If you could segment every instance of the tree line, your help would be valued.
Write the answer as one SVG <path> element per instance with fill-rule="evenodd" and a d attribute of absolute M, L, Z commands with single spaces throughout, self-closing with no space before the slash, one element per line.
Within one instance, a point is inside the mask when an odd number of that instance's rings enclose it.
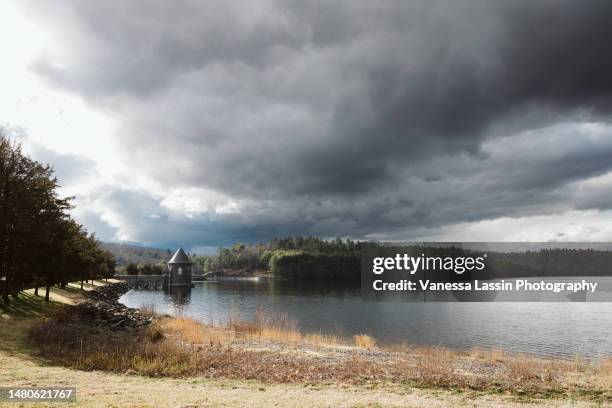
<path fill-rule="evenodd" d="M 45 287 L 45 300 L 49 301 L 49 288 L 55 285 L 65 286 L 70 281 L 81 281 L 81 285 L 86 280 L 111 277 L 114 273 L 115 264 L 112 256 L 100 247 L 100 243 L 93 234 L 88 234 L 84 227 L 72 219 L 68 213 L 72 206 L 72 197 L 62 198 L 58 192 L 59 185 L 52 168 L 33 160 L 23 153 L 21 145 L 9 139 L 0 128 L 0 289 L 4 303 L 8 305 L 10 296 L 17 297 L 21 290 L 34 287 L 37 296 L 39 287 Z"/>
<path fill-rule="evenodd" d="M 147 264 L 149 263 L 142 264 L 138 264 L 130 262 L 123 268 L 119 268 L 119 271 L 124 273 L 128 275 L 164 275 L 167 271 L 167 262 L 162 262 L 155 264 Z"/>
<path fill-rule="evenodd" d="M 327 240 L 316 237 L 289 237 L 272 239 L 269 243 L 251 244 L 239 243 L 227 248 L 219 248 L 217 256 L 196 256 L 192 259 L 206 272 L 217 272 L 243 270 L 248 272 L 267 271 L 277 278 L 297 280 L 357 282 L 361 279 L 361 260 L 364 255 L 373 254 L 377 256 L 393 256 L 398 253 L 409 253 L 415 256 L 425 255 L 430 256 L 449 257 L 482 256 L 485 252 L 467 250 L 454 246 L 442 246 L 418 244 L 410 245 L 380 245 L 376 243 L 341 239 Z M 575 249 L 559 248 L 520 252 L 498 252 L 488 251 L 485 270 L 478 272 L 477 278 L 485 279 L 490 278 L 539 276 L 609 276 L 609 265 L 612 265 L 612 251 L 589 249 Z"/>
<path fill-rule="evenodd" d="M 367 244 L 346 239 L 337 238 L 333 240 L 327 240 L 316 237 L 298 237 L 273 238 L 269 243 L 248 244 L 238 243 L 230 247 L 220 247 L 216 255 L 206 256 L 192 256 L 193 262 L 205 272 L 218 272 L 242 270 L 247 272 L 268 271 L 277 277 L 290 279 L 325 280 L 352 280 L 359 279 L 359 273 L 360 250 Z"/>

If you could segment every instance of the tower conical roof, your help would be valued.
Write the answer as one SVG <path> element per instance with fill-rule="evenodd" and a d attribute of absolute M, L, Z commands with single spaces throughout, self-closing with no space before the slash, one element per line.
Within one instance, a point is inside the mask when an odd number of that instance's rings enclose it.
<path fill-rule="evenodd" d="M 183 249 L 179 247 L 177 251 L 174 254 L 168 263 L 169 264 L 189 264 L 191 263 L 189 259 Z"/>

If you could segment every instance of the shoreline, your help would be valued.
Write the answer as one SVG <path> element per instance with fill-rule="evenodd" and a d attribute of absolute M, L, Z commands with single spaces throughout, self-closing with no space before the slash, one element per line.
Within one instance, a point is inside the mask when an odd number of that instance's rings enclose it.
<path fill-rule="evenodd" d="M 118 301 L 121 296 L 130 290 L 126 282 L 120 282 L 102 286 L 84 293 L 84 300 L 76 306 L 76 313 L 80 314 L 83 322 L 87 322 L 93 326 L 98 327 L 107 327 L 112 330 L 133 329 L 148 326 L 154 321 L 150 316 L 144 316 L 139 308 L 129 308 Z"/>
<path fill-rule="evenodd" d="M 610 386 L 596 382 L 612 380 L 612 364 L 607 378 L 596 375 L 594 364 L 584 361 L 557 361 L 514 356 L 499 350 L 476 349 L 466 352 L 430 347 L 398 346 L 394 349 L 376 346 L 374 339 L 364 336 L 350 340 L 319 334 L 301 333 L 286 325 L 271 321 L 256 323 L 235 320 L 229 327 L 212 327 L 180 317 L 151 316 L 151 311 L 131 309 L 118 303 L 120 285 L 106 285 L 82 297 L 76 308 L 84 303 L 93 302 L 103 310 L 120 305 L 146 324 L 136 327 L 124 323 L 114 330 L 112 321 L 102 325 L 92 325 L 68 315 L 65 324 L 55 327 L 69 333 L 63 356 L 42 353 L 40 344 L 30 343 L 36 358 L 59 369 L 85 373 L 104 372 L 106 376 L 161 381 L 165 384 L 174 384 L 178 381 L 219 382 L 255 382 L 266 388 L 314 387 L 336 392 L 352 388 L 356 392 L 388 389 L 398 402 L 405 393 L 443 394 L 442 401 L 454 401 L 450 395 L 460 395 L 464 403 L 475 398 L 500 399 L 513 403 L 546 401 L 547 406 L 560 404 L 570 398 L 586 405 L 612 402 Z M 138 356 L 138 347 L 158 350 L 160 361 L 150 360 L 147 366 L 126 362 L 118 365 L 105 355 L 111 348 L 105 349 L 104 342 L 113 337 L 112 347 L 124 347 L 117 357 Z M 96 350 L 78 350 L 79 335 L 82 344 L 97 344 Z M 177 358 L 184 360 L 188 365 L 172 366 Z M 29 322 L 35 326 L 41 323 L 35 318 Z M 42 344 L 48 344 L 48 337 L 44 337 Z M 430 399 L 426 406 L 435 406 Z"/>
<path fill-rule="evenodd" d="M 594 302 L 539 303 L 517 302 L 512 304 L 500 302 L 460 303 L 431 302 L 428 306 L 423 300 L 426 296 L 414 295 L 415 302 L 370 302 L 359 295 L 359 288 L 322 283 L 317 284 L 261 281 L 232 282 L 232 278 L 220 278 L 219 282 L 195 284 L 189 295 L 166 296 L 146 290 L 136 290 L 123 296 L 121 301 L 130 307 L 138 307 L 143 304 L 155 303 L 160 311 L 176 315 L 189 316 L 206 324 L 223 325 L 234 312 L 226 305 L 241 296 L 239 311 L 244 318 L 251 319 L 256 307 L 263 307 L 271 313 L 289 312 L 302 331 L 339 335 L 347 337 L 363 333 L 375 336 L 379 345 L 392 346 L 406 342 L 423 346 L 442 346 L 457 351 L 468 352 L 475 348 L 492 349 L 500 348 L 510 353 L 520 353 L 536 358 L 573 360 L 578 357 L 594 361 L 612 356 L 608 334 L 610 330 L 605 304 Z M 565 333 L 562 339 L 563 347 L 559 347 L 559 337 L 556 333 Z M 438 297 L 427 296 L 427 301 Z"/>

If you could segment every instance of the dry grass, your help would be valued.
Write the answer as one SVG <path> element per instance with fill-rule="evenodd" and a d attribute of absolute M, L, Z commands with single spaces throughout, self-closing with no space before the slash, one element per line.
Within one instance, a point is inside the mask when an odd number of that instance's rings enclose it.
<path fill-rule="evenodd" d="M 361 334 L 353 336 L 355 346 L 369 350 L 374 349 L 376 346 L 376 341 L 371 337 L 365 334 Z"/>
<path fill-rule="evenodd" d="M 218 326 L 206 325 L 187 317 L 163 318 L 158 316 L 153 328 L 158 329 L 167 335 L 179 339 L 183 342 L 195 345 L 206 345 L 229 346 L 236 343 L 253 342 L 265 343 L 270 342 L 276 342 L 284 344 L 307 344 L 317 346 L 333 346 L 346 343 L 337 336 L 314 333 L 304 334 L 299 331 L 295 322 L 289 319 L 286 314 L 274 315 L 268 315 L 261 311 L 257 311 L 253 321 L 243 320 L 233 315 L 225 326 Z"/>
<path fill-rule="evenodd" d="M 145 317 L 152 318 L 157 317 L 158 315 L 156 307 L 154 304 L 142 304 L 138 309 L 140 310 L 140 314 Z"/>
<path fill-rule="evenodd" d="M 612 358 L 601 359 L 599 366 L 599 371 L 600 373 L 605 375 L 612 376 Z"/>
<path fill-rule="evenodd" d="M 468 353 L 437 347 L 396 346 L 393 352 L 377 349 L 375 340 L 366 335 L 355 336 L 354 342 L 358 347 L 347 348 L 347 340 L 315 334 L 305 335 L 300 333 L 296 324 L 284 315 L 271 316 L 259 311 L 254 320 L 249 322 L 234 318 L 226 327 L 207 326 L 185 317 L 173 318 L 159 317 L 151 327 L 134 332 L 107 333 L 71 322 L 70 313 L 62 310 L 53 318 L 33 326 L 29 332 L 29 340 L 39 355 L 53 362 L 77 369 L 135 373 L 155 377 L 209 377 L 256 380 L 270 383 L 351 384 L 407 384 L 413 386 L 500 392 L 539 397 L 578 397 L 610 402 L 612 398 L 609 383 L 612 371 L 612 360 L 604 360 L 597 366 L 579 359 L 572 361 L 539 359 L 492 350 L 473 350 Z M 249 348 L 255 343 L 263 345 L 271 343 L 277 348 Z M 295 352 L 309 346 L 314 354 Z M 342 343 L 342 348 L 328 346 Z"/>
<path fill-rule="evenodd" d="M 490 352 L 490 358 L 491 360 L 499 362 L 504 361 L 505 357 L 506 357 L 504 351 L 500 349 L 491 349 Z"/>
<path fill-rule="evenodd" d="M 420 354 L 416 360 L 415 371 L 417 374 L 415 380 L 416 384 L 423 385 L 429 384 L 440 387 L 448 387 L 457 386 L 466 387 L 471 386 L 473 387 L 477 384 L 462 376 L 455 375 L 450 354 L 446 349 L 441 348 L 439 349 L 433 349 L 429 352 Z"/>
<path fill-rule="evenodd" d="M 482 360 L 487 360 L 495 362 L 503 362 L 508 357 L 504 351 L 504 350 L 496 348 L 486 349 L 476 347 L 469 351 L 469 355 L 470 357 Z"/>
<path fill-rule="evenodd" d="M 61 323 L 55 320 L 49 319 L 31 328 L 29 332 L 29 339 L 37 348 L 40 354 L 68 366 L 85 370 L 99 370 L 119 372 L 132 371 L 151 376 L 183 376 L 193 372 L 198 367 L 195 353 L 187 347 L 182 347 L 180 343 L 166 340 L 163 334 L 155 328 L 144 330 L 135 335 L 129 335 L 125 333 L 102 333 L 74 325 Z"/>
<path fill-rule="evenodd" d="M 506 371 L 506 375 L 511 381 L 527 383 L 531 381 L 536 381 L 556 385 L 560 382 L 564 366 L 553 360 L 535 359 L 519 355 L 513 358 L 510 358 L 505 361 Z"/>
<path fill-rule="evenodd" d="M 235 332 L 221 328 L 203 325 L 189 318 L 181 317 L 176 318 L 166 318 L 158 320 L 152 328 L 159 328 L 162 332 L 178 339 L 182 342 L 195 345 L 230 345 L 236 338 Z"/>
<path fill-rule="evenodd" d="M 279 313 L 271 314 L 258 307 L 255 312 L 253 320 L 249 321 L 243 319 L 235 312 L 231 314 L 225 329 L 234 332 L 236 338 L 239 337 L 254 341 L 274 341 L 289 344 L 297 344 L 301 343 L 319 346 L 333 346 L 345 343 L 337 336 L 318 333 L 311 333 L 305 334 L 300 332 L 296 321 L 292 319 L 285 313 Z"/>
<path fill-rule="evenodd" d="M 74 408 L 93 407 L 149 408 L 160 407 L 219 407 L 248 406 L 252 408 L 267 408 L 271 406 L 308 408 L 317 407 L 351 408 L 360 407 L 424 407 L 429 408 L 462 407 L 497 408 L 501 407 L 534 408 L 534 404 L 523 402 L 504 395 L 471 395 L 467 399 L 464 393 L 453 391 L 419 389 L 411 388 L 408 393 L 403 385 L 379 387 L 352 386 L 348 385 L 306 386 L 300 383 L 286 384 L 265 384 L 255 381 L 201 378 L 189 379 L 155 378 L 132 375 L 127 376 L 98 371 L 86 372 L 63 367 L 41 365 L 31 359 L 18 357 L 0 351 L 0 381 L 3 386 L 18 387 L 65 385 L 75 386 L 78 391 L 78 404 L 49 404 L 23 403 L 24 407 Z M 548 399 L 541 404 L 547 407 L 567 407 L 567 403 Z M 571 408 L 588 408 L 596 405 L 583 401 L 575 401 Z M 0 331 L 0 344 L 7 332 Z M 6 404 L 7 408 L 21 406 L 20 404 Z"/>
<path fill-rule="evenodd" d="M 345 345 L 345 340 L 338 336 L 334 335 L 319 333 L 310 333 L 302 336 L 303 342 L 316 346 L 328 347 L 332 347 Z"/>
<path fill-rule="evenodd" d="M 612 358 L 601 359 L 597 368 L 597 372 L 596 381 L 599 386 L 609 389 L 612 389 Z"/>
<path fill-rule="evenodd" d="M 409 396 L 424 392 L 432 393 L 445 401 L 438 406 L 473 405 L 507 405 L 498 398 L 512 398 L 513 404 L 521 405 L 532 398 L 554 397 L 540 402 L 548 406 L 564 404 L 560 398 L 570 398 L 576 406 L 603 405 L 612 402 L 612 358 L 593 363 L 579 358 L 570 361 L 537 359 L 501 351 L 476 349 L 469 352 L 411 345 L 380 346 L 372 351 L 354 347 L 349 339 L 319 334 L 300 334 L 294 323 L 272 323 L 287 318 L 261 315 L 253 323 L 236 319 L 227 327 L 206 326 L 186 318 L 175 319 L 157 316 L 152 327 L 135 331 L 112 333 L 74 323 L 69 309 L 58 309 L 51 318 L 35 323 L 28 332 L 29 342 L 22 341 L 22 333 L 42 315 L 8 310 L 1 317 L 11 323 L 0 332 L 0 359 L 5 370 L 0 372 L 5 385 L 46 385 L 50 382 L 75 384 L 83 390 L 79 397 L 82 405 L 88 392 L 91 405 L 100 405 L 100 397 L 110 406 L 127 406 L 126 397 L 131 395 L 134 406 L 176 406 L 176 396 L 193 396 L 193 380 L 199 384 L 228 381 L 236 385 L 220 387 L 232 398 L 245 387 L 255 384 L 244 396 L 252 403 L 256 395 L 267 396 L 260 406 L 267 406 L 268 400 L 295 402 L 295 397 L 282 400 L 280 395 L 288 389 L 309 390 L 296 397 L 308 407 L 307 399 L 321 394 L 321 389 L 350 390 L 334 403 L 326 396 L 310 406 L 336 405 L 343 400 L 346 406 L 362 406 L 364 393 L 378 393 L 370 403 L 381 402 L 391 388 L 397 391 L 387 403 L 398 405 L 400 396 Z M 183 405 L 210 405 L 209 389 L 201 399 L 184 400 Z M 299 334 L 298 338 L 269 331 L 263 323 Z M 28 356 L 33 351 L 48 362 L 70 368 L 52 367 Z M 272 396 L 262 391 L 262 382 L 242 381 L 243 379 L 264 381 L 266 390 L 277 389 L 280 394 Z M 108 372 L 141 374 L 164 379 L 117 375 Z M 67 303 L 72 292 L 68 290 L 56 293 Z M 422 406 L 407 397 L 406 406 Z M 159 393 L 159 404 L 152 403 L 151 396 Z M 304 348 L 317 352 L 312 354 L 296 352 Z M 352 404 L 347 401 L 357 393 L 362 393 Z M 46 307 L 40 299 L 32 297 L 31 301 Z M 245 398 L 232 399 L 234 405 L 244 402 Z M 310 384 L 319 391 L 314 393 L 303 384 Z M 168 378 L 198 377 L 189 381 Z M 476 390 L 475 394 L 463 394 L 464 390 Z M 228 400 L 223 400 L 215 405 L 228 405 Z M 275 346 L 267 348 L 265 342 L 274 342 Z M 13 307 L 27 308 L 15 301 Z M 285 345 L 278 339 L 292 339 Z M 138 381 L 139 389 L 129 388 Z M 261 343 L 252 349 L 251 341 Z M 412 388 L 406 393 L 406 385 L 424 389 Z M 186 392 L 177 391 L 183 385 Z M 499 397 L 507 392 L 511 397 Z M 86 373 L 69 368 L 91 371 Z M 424 406 L 433 406 L 429 400 Z"/>

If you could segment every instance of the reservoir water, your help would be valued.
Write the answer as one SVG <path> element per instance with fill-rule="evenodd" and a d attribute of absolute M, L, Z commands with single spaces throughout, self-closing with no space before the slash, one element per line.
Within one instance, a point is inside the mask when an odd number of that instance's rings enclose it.
<path fill-rule="evenodd" d="M 360 287 L 344 287 L 339 285 L 280 281 L 260 278 L 256 279 L 216 280 L 197 283 L 189 293 L 168 294 L 161 291 L 132 290 L 121 297 L 120 302 L 130 307 L 138 307 L 144 304 L 153 304 L 158 312 L 192 317 L 205 323 L 223 324 L 232 313 L 249 320 L 259 306 L 271 314 L 285 313 L 295 320 L 302 332 L 319 332 L 344 336 L 364 333 L 372 336 L 380 343 L 405 343 L 422 345 L 445 346 L 457 349 L 469 349 L 474 347 L 495 348 L 549 357 L 573 357 L 577 355 L 589 358 L 612 356 L 612 303 L 459 303 L 368 302 L 361 300 Z"/>

